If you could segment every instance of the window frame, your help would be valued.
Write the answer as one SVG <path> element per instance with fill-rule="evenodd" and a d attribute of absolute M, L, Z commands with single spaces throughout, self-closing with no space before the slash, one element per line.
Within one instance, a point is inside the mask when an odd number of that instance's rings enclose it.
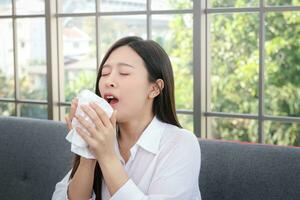
<path fill-rule="evenodd" d="M 95 12 L 83 13 L 58 13 L 58 0 L 45 0 L 45 14 L 23 15 L 16 15 L 16 0 L 12 0 L 12 14 L 0 16 L 0 19 L 12 19 L 14 72 L 14 99 L 4 98 L 0 98 L 0 103 L 14 103 L 15 107 L 15 116 L 20 116 L 20 103 L 27 103 L 48 106 L 48 119 L 58 121 L 62 121 L 64 112 L 62 107 L 70 106 L 70 102 L 60 102 L 61 92 L 64 92 L 63 85 L 63 66 L 59 51 L 62 43 L 62 36 L 59 24 L 59 20 L 64 17 L 82 17 L 91 16 L 95 17 L 96 31 L 96 62 L 98 67 L 100 64 L 100 51 L 99 47 L 100 41 L 99 33 L 101 16 L 128 15 L 146 15 L 147 39 L 151 39 L 151 21 L 152 15 L 163 14 L 191 14 L 193 18 L 193 97 L 193 110 L 186 110 L 178 109 L 176 113 L 180 114 L 193 116 L 193 125 L 195 136 L 202 138 L 207 138 L 211 131 L 210 118 L 236 118 L 256 120 L 258 124 L 258 143 L 264 143 L 264 121 L 270 121 L 275 122 L 300 123 L 300 117 L 276 116 L 267 115 L 265 112 L 264 100 L 265 66 L 264 62 L 265 58 L 264 48 L 265 50 L 265 15 L 270 12 L 300 11 L 300 6 L 270 6 L 266 5 L 265 0 L 260 0 L 258 7 L 250 7 L 234 8 L 230 7 L 214 8 L 208 6 L 209 0 L 202 1 L 194 0 L 192 9 L 172 10 L 151 10 L 151 0 L 146 0 L 146 10 L 140 11 L 100 12 L 100 0 L 95 0 L 95 4 L 96 8 Z M 211 64 L 209 58 L 209 23 L 208 18 L 210 14 L 237 13 L 247 13 L 246 12 L 259 13 L 259 83 L 258 114 L 247 114 L 216 112 L 210 111 L 210 104 L 209 100 L 210 92 L 210 78 Z M 16 19 L 23 18 L 34 18 L 37 17 L 45 17 L 46 41 L 47 79 L 47 101 L 25 100 L 19 98 L 19 81 L 17 51 L 17 35 Z"/>

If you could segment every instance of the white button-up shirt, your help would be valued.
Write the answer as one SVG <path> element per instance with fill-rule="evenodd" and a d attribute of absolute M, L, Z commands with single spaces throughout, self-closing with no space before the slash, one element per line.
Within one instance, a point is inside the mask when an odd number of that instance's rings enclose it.
<path fill-rule="evenodd" d="M 118 144 L 116 144 L 116 152 L 128 175 L 129 179 L 112 197 L 107 188 L 104 180 L 102 180 L 102 199 L 105 200 L 201 200 L 201 196 L 198 184 L 198 179 L 200 171 L 201 161 L 201 153 L 199 144 L 195 135 L 189 131 L 167 123 L 161 122 L 155 115 L 151 122 L 146 128 L 134 146 L 130 150 L 131 154 L 129 159 L 126 164 L 119 151 Z M 62 180 L 56 184 L 55 190 L 51 200 L 64 200 L 68 199 L 67 195 L 67 191 L 71 169 Z M 91 200 L 95 200 L 95 193 L 93 193 Z"/>

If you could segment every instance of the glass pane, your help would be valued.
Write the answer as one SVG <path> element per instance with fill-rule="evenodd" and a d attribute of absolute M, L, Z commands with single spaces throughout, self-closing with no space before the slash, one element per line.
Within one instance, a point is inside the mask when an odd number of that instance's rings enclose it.
<path fill-rule="evenodd" d="M 22 14 L 44 14 L 45 12 L 45 0 L 15 0 L 16 2 L 16 14 L 20 15 L 20 14 L 24 15 Z"/>
<path fill-rule="evenodd" d="M 100 11 L 105 12 L 111 12 L 130 11 L 141 11 L 146 10 L 146 0 L 119 0 L 115 1 L 107 0 L 100 0 Z"/>
<path fill-rule="evenodd" d="M 96 79 L 96 44 L 95 17 L 76 17 L 72 18 L 62 18 L 60 21 L 60 25 L 62 26 L 63 42 L 63 48 L 60 53 L 64 59 L 63 63 L 64 73 L 64 85 L 62 90 L 64 93 L 61 97 L 61 101 L 71 101 L 71 99 L 75 97 L 80 90 L 85 89 L 93 90 Z"/>
<path fill-rule="evenodd" d="M 280 5 L 281 6 L 299 6 L 300 4 L 300 0 L 268 0 L 266 1 L 268 5 L 276 6 Z"/>
<path fill-rule="evenodd" d="M 258 128 L 258 124 L 256 120 L 245 119 L 235 118 L 231 119 L 227 118 L 208 118 L 210 132 L 209 130 L 208 134 L 208 138 L 211 139 L 217 139 L 232 140 L 250 142 L 258 142 L 258 134 L 257 132 Z"/>
<path fill-rule="evenodd" d="M 210 0 L 212 1 L 208 1 L 208 7 L 239 7 L 252 7 L 259 6 L 259 0 Z"/>
<path fill-rule="evenodd" d="M 10 103 L 0 102 L 0 116 L 14 116 L 15 114 L 15 107 L 14 103 Z"/>
<path fill-rule="evenodd" d="M 210 96 L 211 94 L 211 110 L 219 112 L 240 113 L 257 113 L 258 107 L 258 81 L 259 77 L 258 73 L 259 67 L 259 54 L 258 41 L 259 19 L 258 14 L 252 14 L 218 14 L 210 16 L 210 27 L 211 37 L 209 41 L 210 58 L 211 68 L 209 68 L 211 75 L 210 79 L 211 89 Z"/>
<path fill-rule="evenodd" d="M 154 10 L 165 10 L 182 9 L 192 9 L 193 7 L 193 0 L 167 0 L 163 1 L 159 0 L 152 0 L 151 3 L 151 9 Z"/>
<path fill-rule="evenodd" d="M 28 117 L 32 118 L 47 119 L 48 117 L 48 112 L 47 107 L 46 105 L 30 104 L 21 104 L 17 106 L 20 106 L 21 116 L 22 117 Z"/>
<path fill-rule="evenodd" d="M 270 144 L 282 145 L 295 146 L 300 146 L 300 124 L 298 123 L 292 123 L 272 122 L 268 121 L 264 123 L 265 141 L 265 143 Z"/>
<path fill-rule="evenodd" d="M 100 43 L 101 61 L 109 47 L 117 40 L 121 38 L 126 36 L 133 35 L 139 36 L 145 39 L 147 38 L 146 23 L 146 16 L 144 15 L 124 15 L 120 16 L 104 16 L 100 18 Z"/>
<path fill-rule="evenodd" d="M 95 12 L 96 10 L 95 4 L 95 0 L 59 0 L 58 3 L 59 12 L 66 13 L 80 13 Z"/>
<path fill-rule="evenodd" d="M 14 73 L 13 42 L 12 23 L 12 19 L 0 19 L 0 42 L 1 46 L 0 51 L 0 98 L 13 98 L 14 96 Z"/>
<path fill-rule="evenodd" d="M 12 4 L 11 0 L 0 0 L 0 15 L 12 15 Z"/>
<path fill-rule="evenodd" d="M 175 89 L 176 109 L 193 109 L 193 61 L 192 57 L 193 53 L 193 32 L 192 27 L 193 23 L 192 16 L 188 14 L 183 15 L 153 15 L 152 22 L 152 34 L 151 38 L 160 44 L 165 49 L 169 56 L 171 60 L 174 74 L 175 82 Z"/>
<path fill-rule="evenodd" d="M 45 22 L 44 18 L 30 18 L 24 19 L 17 19 L 17 46 L 18 44 L 17 54 L 19 73 L 19 77 L 20 97 L 24 99 L 47 100 L 47 90 L 46 67 L 46 56 L 45 33 Z"/>
<path fill-rule="evenodd" d="M 183 128 L 184 128 L 194 133 L 195 134 L 193 130 L 194 129 L 193 126 L 193 115 L 179 114 L 177 114 L 177 115 L 179 122 Z"/>
<path fill-rule="evenodd" d="M 285 12 L 283 13 L 267 13 L 266 18 L 266 43 L 265 47 L 266 57 L 265 64 L 266 68 L 265 77 L 265 105 L 266 113 L 270 115 L 291 116 L 300 116 L 300 44 L 300 12 Z"/>

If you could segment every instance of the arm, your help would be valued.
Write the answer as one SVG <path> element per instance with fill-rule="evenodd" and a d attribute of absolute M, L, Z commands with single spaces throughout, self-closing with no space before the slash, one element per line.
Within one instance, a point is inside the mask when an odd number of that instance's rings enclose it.
<path fill-rule="evenodd" d="M 80 159 L 80 163 L 76 172 L 71 180 L 69 184 L 68 191 L 68 196 L 70 200 L 74 200 L 79 199 L 79 200 L 86 199 L 90 199 L 92 195 L 93 191 L 94 170 L 96 164 L 96 160 L 86 159 L 82 157 Z"/>
<path fill-rule="evenodd" d="M 68 193 L 69 193 L 68 190 L 69 184 L 72 182 L 74 182 L 71 184 L 76 184 L 76 181 L 73 181 L 73 179 L 69 180 L 72 170 L 70 170 L 62 180 L 56 184 L 55 189 L 52 196 L 52 200 L 69 200 L 74 198 L 69 198 Z M 79 172 L 80 168 L 83 168 L 89 165 L 89 163 L 85 163 L 84 165 L 82 161 L 80 165 L 79 165 L 77 170 L 73 178 L 76 176 L 80 177 L 80 174 L 83 174 Z M 85 198 L 85 200 L 89 199 L 91 200 L 95 200 L 95 194 L 93 191 L 93 195 L 92 198 L 88 197 L 89 198 Z M 92 171 L 91 169 L 90 171 Z M 84 166 L 82 167 L 81 166 Z M 79 175 L 76 175 L 77 174 Z"/>
<path fill-rule="evenodd" d="M 125 173 L 119 166 L 120 164 L 112 160 L 103 163 L 101 167 L 105 181 L 112 196 L 109 200 L 184 200 L 201 200 L 198 184 L 198 178 L 200 170 L 201 158 L 201 154 L 199 145 L 195 137 L 188 136 L 183 139 L 184 141 L 177 144 L 170 149 L 166 149 L 163 156 L 161 157 L 148 189 L 147 193 L 143 193 L 131 179 L 126 179 Z M 121 181 L 125 181 L 124 185 Z"/>
<path fill-rule="evenodd" d="M 74 175 L 71 180 L 69 180 L 72 170 L 68 172 L 68 173 L 61 181 L 56 184 L 54 192 L 52 196 L 52 200 L 83 199 L 90 199 L 91 195 L 93 191 L 93 187 L 94 171 L 96 163 L 96 160 L 86 159 L 80 156 L 80 162 L 75 174 Z M 76 98 L 72 100 L 71 107 L 69 115 L 65 118 L 69 132 L 72 128 L 72 123 L 71 123 L 76 111 L 78 103 L 78 101 Z M 93 193 L 93 198 L 95 196 Z"/>
<path fill-rule="evenodd" d="M 100 168 L 101 168 L 104 180 L 111 196 L 127 182 L 129 178 L 123 166 L 117 156 L 113 155 L 114 156 L 108 157 L 100 161 Z"/>

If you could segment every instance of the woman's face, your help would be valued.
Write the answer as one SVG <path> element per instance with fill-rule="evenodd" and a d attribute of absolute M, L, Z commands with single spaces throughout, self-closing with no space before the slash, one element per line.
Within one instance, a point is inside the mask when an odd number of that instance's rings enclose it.
<path fill-rule="evenodd" d="M 123 46 L 114 50 L 110 55 L 104 64 L 99 82 L 99 87 L 102 98 L 106 99 L 114 109 L 118 110 L 117 118 L 119 122 L 125 121 L 131 118 L 137 117 L 146 112 L 151 112 L 152 104 L 151 98 L 148 97 L 151 91 L 151 84 L 148 80 L 148 73 L 142 59 L 134 50 L 127 46 Z M 110 95 L 114 96 L 114 100 L 110 100 Z"/>

